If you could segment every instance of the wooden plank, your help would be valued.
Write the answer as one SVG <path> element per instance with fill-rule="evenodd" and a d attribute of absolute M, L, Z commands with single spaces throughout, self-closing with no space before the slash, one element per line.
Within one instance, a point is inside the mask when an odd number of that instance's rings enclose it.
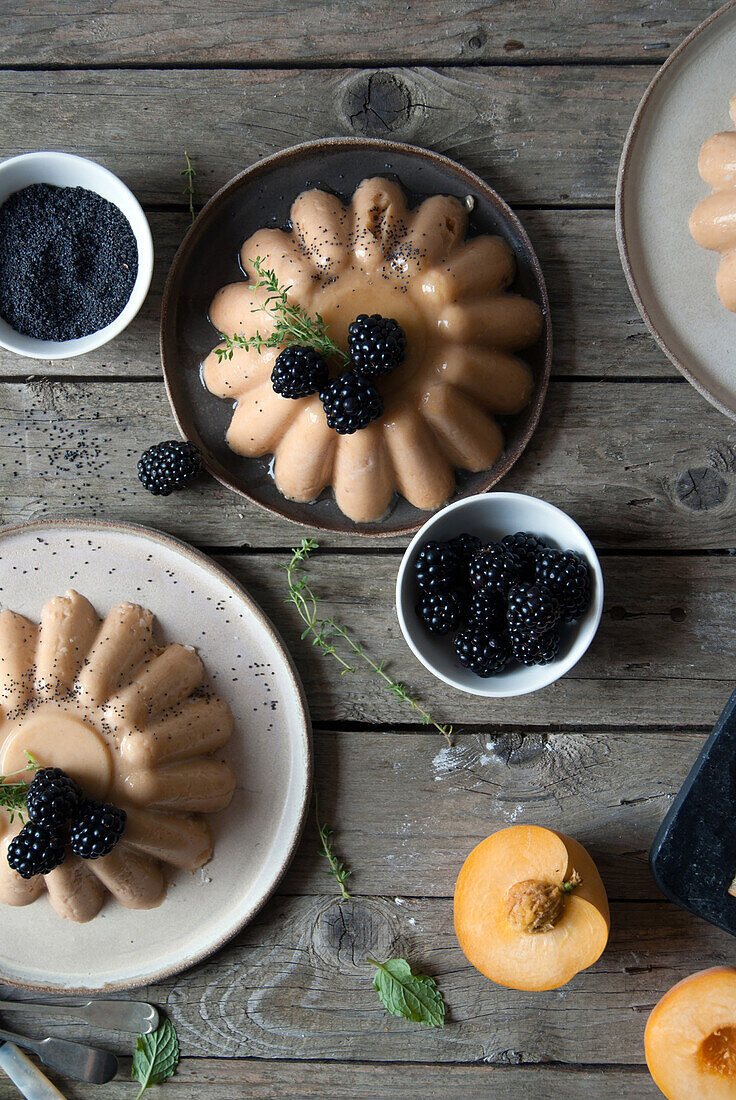
<path fill-rule="evenodd" d="M 339 0 L 285 0 L 272 10 L 238 0 L 218 0 L 201 8 L 175 0 L 160 0 L 151 8 L 139 0 L 118 1 L 105 11 L 93 0 L 54 2 L 50 0 L 28 0 L 13 10 L 12 33 L 3 38 L 0 62 L 8 65 L 79 64 L 236 64 L 265 65 L 276 61 L 294 63 L 368 60 L 374 63 L 411 59 L 430 63 L 480 60 L 527 61 L 534 59 L 663 59 L 684 35 L 718 6 L 717 0 L 701 0 L 689 5 L 680 0 L 664 8 L 654 0 L 603 0 L 583 5 L 577 0 L 564 0 L 552 6 L 529 0 L 503 0 L 499 3 L 445 2 L 398 7 L 389 0 L 376 0 L 368 6 Z"/>
<path fill-rule="evenodd" d="M 240 170 L 261 157 L 303 140 L 336 135 L 390 137 L 442 151 L 478 172 L 513 204 L 612 205 L 621 146 L 636 105 L 656 69 L 640 66 L 464 67 L 444 70 L 400 69 L 378 74 L 369 70 L 66 71 L 49 74 L 7 71 L 0 74 L 0 96 L 3 102 L 3 157 L 37 148 L 74 148 L 76 152 L 100 160 L 125 180 L 145 203 L 182 203 L 181 167 L 185 148 L 195 160 L 199 198 L 205 199 Z"/>
<path fill-rule="evenodd" d="M 335 829 L 335 847 L 352 873 L 347 889 L 361 896 L 396 895 L 400 907 L 422 896 L 452 897 L 459 868 L 471 849 L 494 830 L 514 824 L 535 824 L 562 829 L 583 843 L 595 857 L 611 899 L 652 900 L 661 898 L 648 869 L 648 850 L 661 823 L 705 739 L 705 734 L 679 734 L 656 732 L 500 733 L 490 729 L 458 736 L 452 749 L 427 732 L 410 736 L 392 736 L 368 730 L 315 731 L 315 786 L 319 793 L 320 819 Z M 280 890 L 284 894 L 321 894 L 330 888 L 312 814 L 301 848 Z"/>
<path fill-rule="evenodd" d="M 549 289 L 554 329 L 556 374 L 600 377 L 637 376 L 672 377 L 677 373 L 651 339 L 633 304 L 620 266 L 612 211 L 557 210 L 522 210 L 522 218 L 538 253 Z M 188 212 L 150 213 L 156 259 L 152 289 L 139 316 L 113 343 L 76 359 L 34 362 L 0 348 L 0 377 L 40 374 L 46 376 L 161 377 L 157 347 L 161 298 L 164 282 L 177 248 L 189 225 Z"/>
<path fill-rule="evenodd" d="M 658 1093 L 645 1069 L 637 1067 L 614 1067 L 451 1065 L 385 1065 L 373 1062 L 353 1062 L 347 1067 L 327 1062 L 256 1059 L 183 1059 L 175 1076 L 165 1084 L 165 1100 L 189 1100 L 195 1095 L 202 1100 L 272 1100 L 277 1096 L 286 1100 L 304 1100 L 334 1096 L 344 1100 L 422 1100 L 457 1100 L 458 1095 L 470 1100 L 525 1100 L 563 1095 L 569 1100 L 588 1100 L 593 1092 L 599 1100 L 611 1100 L 624 1096 L 629 1100 L 655 1100 Z M 129 1061 L 124 1059 L 117 1079 L 106 1085 L 82 1085 L 45 1070 L 70 1100 L 131 1100 Z M 17 1100 L 18 1092 L 6 1079 L 0 1079 L 0 1100 Z"/>
<path fill-rule="evenodd" d="M 175 1024 L 184 1056 L 352 1061 L 522 1064 L 549 1061 L 587 1065 L 644 1064 L 643 1031 L 650 1009 L 669 987 L 696 969 L 728 961 L 732 956 L 732 937 L 665 902 L 613 903 L 611 942 L 600 960 L 560 990 L 534 994 L 503 989 L 488 981 L 465 961 L 453 931 L 451 899 L 417 899 L 398 907 L 392 897 L 339 899 L 334 893 L 320 898 L 274 898 L 255 921 L 212 959 L 180 977 L 144 990 L 142 996 L 164 1006 Z M 402 955 L 437 979 L 448 1006 L 447 1026 L 443 1030 L 418 1027 L 384 1013 L 372 985 L 373 967 L 364 960 Z M 130 1052 L 130 1037 L 109 1037 L 107 1045 L 123 1054 Z M 70 1034 L 69 1027 L 35 1022 L 27 1026 L 56 1034 Z M 89 1039 L 90 1031 L 75 1025 L 74 1038 Z"/>
<path fill-rule="evenodd" d="M 503 488 L 539 495 L 570 512 L 600 548 L 726 548 L 736 545 L 736 518 L 732 506 L 736 476 L 736 425 L 716 411 L 685 383 L 558 383 L 552 384 L 539 426 L 526 453 L 503 483 Z M 303 529 L 264 512 L 206 478 L 176 499 L 151 497 L 137 482 L 136 460 L 145 447 L 176 434 L 162 383 L 144 381 L 136 383 L 35 381 L 0 385 L 0 485 L 3 491 L 0 520 L 4 524 L 59 515 L 86 515 L 148 523 L 200 544 L 235 547 L 290 547 L 303 535 Z M 323 540 L 324 544 L 367 545 L 359 536 Z M 407 540 L 395 539 L 393 546 L 403 546 Z"/>

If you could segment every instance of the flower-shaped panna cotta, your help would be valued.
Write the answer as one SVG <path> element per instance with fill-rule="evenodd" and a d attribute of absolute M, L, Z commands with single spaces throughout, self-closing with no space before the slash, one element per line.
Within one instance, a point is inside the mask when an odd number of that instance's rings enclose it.
<path fill-rule="evenodd" d="M 221 335 L 250 337 L 273 333 L 274 321 L 259 308 L 263 299 L 254 289 L 254 260 L 274 272 L 292 302 L 323 318 L 330 338 L 347 353 L 349 324 L 361 313 L 396 319 L 406 334 L 406 358 L 393 372 L 375 381 L 385 404 L 382 417 L 356 433 L 339 437 L 327 424 L 319 395 L 292 401 L 275 394 L 269 377 L 281 347 L 262 349 L 234 347 L 231 359 L 213 350 L 203 365 L 204 382 L 212 393 L 236 402 L 226 440 L 233 451 L 248 457 L 274 454 L 273 472 L 278 489 L 289 499 L 309 503 L 332 484 L 339 509 L 356 522 L 376 521 L 385 514 L 397 489 L 416 508 L 432 511 L 446 502 L 455 488 L 455 467 L 477 472 L 495 465 L 505 445 L 495 417 L 519 413 L 530 401 L 533 385 L 531 370 L 513 353 L 534 343 L 542 332 L 543 319 L 537 303 L 507 291 L 515 275 L 514 255 L 501 237 L 485 235 L 466 240 L 467 212 L 457 199 L 437 194 L 410 211 L 400 185 L 382 178 L 364 179 L 347 207 L 334 195 L 317 189 L 301 193 L 291 208 L 291 232 L 263 228 L 244 242 L 240 261 L 250 280 L 222 287 L 210 306 L 210 320 Z M 342 369 L 331 363 L 333 376 Z"/>
<path fill-rule="evenodd" d="M 736 129 L 715 134 L 706 140 L 701 149 L 698 166 L 702 179 L 712 187 L 713 193 L 699 203 L 691 215 L 689 226 L 693 238 L 701 247 L 719 252 L 722 258 L 716 277 L 716 287 L 722 303 L 728 310 L 736 312 Z M 731 117 L 736 127 L 736 95 L 729 104 Z"/>
<path fill-rule="evenodd" d="M 212 835 L 202 815 L 221 810 L 231 801 L 235 781 L 230 765 L 212 757 L 230 737 L 233 725 L 230 709 L 221 698 L 201 692 L 205 669 L 193 648 L 175 644 L 160 648 L 153 643 L 153 613 L 128 602 L 113 608 L 101 624 L 92 604 L 76 592 L 46 602 L 39 625 L 7 609 L 0 614 L 0 772 L 7 775 L 23 771 L 29 752 L 40 767 L 60 767 L 77 781 L 87 796 L 112 802 L 125 810 L 128 818 L 121 842 L 106 856 L 85 861 L 68 851 L 64 862 L 46 875 L 23 880 L 7 863 L 8 845 L 23 823 L 0 809 L 0 902 L 26 906 L 47 890 L 52 907 L 62 916 L 80 923 L 97 915 L 108 893 L 129 909 L 149 909 L 162 903 L 167 888 L 161 865 L 192 871 L 212 856 Z"/>

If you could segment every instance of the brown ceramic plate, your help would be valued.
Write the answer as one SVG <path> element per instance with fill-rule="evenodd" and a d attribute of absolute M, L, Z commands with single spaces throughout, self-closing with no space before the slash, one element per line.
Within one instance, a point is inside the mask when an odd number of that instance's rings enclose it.
<path fill-rule="evenodd" d="M 216 334 L 206 318 L 210 302 L 220 286 L 243 278 L 237 257 L 243 241 L 260 227 L 286 227 L 292 202 L 303 189 L 321 187 L 349 201 L 357 185 L 368 176 L 385 176 L 399 180 L 413 206 L 429 195 L 441 193 L 475 200 L 469 223 L 469 235 L 494 233 L 504 237 L 516 255 L 518 271 L 513 289 L 538 302 L 545 316 L 543 338 L 523 355 L 533 370 L 536 384 L 531 403 L 522 413 L 505 421 L 506 450 L 495 467 L 478 474 L 458 472 L 455 499 L 491 489 L 509 470 L 525 448 L 537 424 L 548 383 L 551 364 L 552 335 L 547 294 L 538 259 L 519 220 L 497 193 L 476 175 L 447 158 L 413 146 L 381 140 L 335 138 L 297 145 L 256 163 L 232 179 L 205 206 L 179 248 L 166 283 L 161 318 L 161 349 L 165 382 L 174 414 L 182 434 L 200 447 L 206 467 L 221 483 L 276 514 L 313 528 L 369 536 L 405 534 L 415 531 L 428 516 L 398 496 L 388 515 L 375 523 L 357 524 L 342 514 L 328 491 L 314 503 L 299 503 L 283 498 L 270 475 L 270 457 L 248 460 L 229 450 L 225 441 L 232 405 L 208 392 L 200 378 L 200 365 L 216 342 Z"/>

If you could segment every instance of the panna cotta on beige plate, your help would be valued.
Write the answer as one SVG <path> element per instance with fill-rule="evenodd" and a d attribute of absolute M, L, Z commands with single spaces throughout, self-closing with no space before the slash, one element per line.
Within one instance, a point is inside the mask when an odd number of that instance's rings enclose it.
<path fill-rule="evenodd" d="M 538 341 L 544 322 L 537 303 L 509 291 L 517 268 L 512 250 L 500 237 L 487 235 L 467 239 L 467 209 L 455 198 L 436 194 L 410 210 L 401 186 L 390 180 L 372 177 L 359 184 L 349 205 L 322 189 L 300 193 L 291 207 L 290 230 L 261 229 L 243 243 L 240 264 L 249 279 L 220 288 L 211 304 L 209 318 L 221 336 L 269 338 L 276 322 L 262 307 L 263 294 L 255 290 L 255 264 L 274 273 L 290 301 L 324 322 L 329 338 L 345 353 L 348 349 L 348 326 L 360 315 L 378 315 L 398 321 L 406 337 L 405 358 L 392 372 L 374 380 L 383 402 L 383 414 L 361 430 L 341 435 L 329 427 L 319 394 L 294 400 L 275 393 L 270 376 L 283 345 L 258 349 L 219 344 L 203 363 L 203 379 L 210 392 L 235 404 L 226 442 L 239 455 L 256 457 L 273 454 L 273 478 L 284 497 L 301 502 L 314 501 L 330 485 L 342 512 L 356 522 L 376 521 L 386 513 L 397 491 L 418 509 L 435 510 L 445 503 L 455 490 L 455 468 L 478 472 L 494 466 L 505 449 L 497 418 L 518 413 L 529 403 L 533 388 L 532 373 L 516 353 Z M 342 367 L 330 361 L 330 375 L 338 375 Z"/>
<path fill-rule="evenodd" d="M 30 783 L 34 772 L 24 772 L 29 752 L 39 768 L 59 767 L 77 781 L 87 797 L 110 802 L 125 810 L 127 821 L 121 841 L 108 855 L 86 861 L 68 851 L 63 862 L 50 873 L 23 880 L 7 863 L 8 846 L 23 824 L 0 809 L 0 902 L 16 906 L 28 905 L 45 892 L 58 915 L 79 922 L 90 921 L 100 910 L 109 894 L 127 909 L 150 909 L 162 903 L 166 892 L 166 867 L 194 871 L 212 856 L 212 834 L 204 816 L 225 808 L 231 800 L 235 782 L 231 767 L 217 755 L 232 734 L 233 720 L 226 702 L 203 691 L 204 667 L 194 648 L 178 644 L 156 646 L 153 635 L 154 615 L 134 603 L 120 603 L 101 620 L 89 601 L 73 590 L 46 602 L 38 624 L 7 609 L 0 614 L 0 774 L 19 774 Z"/>
<path fill-rule="evenodd" d="M 736 312 L 736 129 L 715 134 L 706 140 L 701 149 L 698 164 L 699 172 L 703 180 L 711 186 L 713 192 L 698 204 L 690 218 L 690 231 L 695 240 L 701 247 L 721 253 L 721 260 L 716 277 L 716 287 L 722 303 L 728 310 Z M 736 128 L 736 95 L 730 102 L 730 114 Z"/>

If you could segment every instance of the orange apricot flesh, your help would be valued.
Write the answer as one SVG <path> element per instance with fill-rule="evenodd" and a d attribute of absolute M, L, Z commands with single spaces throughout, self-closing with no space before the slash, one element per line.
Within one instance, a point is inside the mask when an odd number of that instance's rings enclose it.
<path fill-rule="evenodd" d="M 486 838 L 468 856 L 457 879 L 454 903 L 455 930 L 461 947 L 471 964 L 491 980 L 509 988 L 537 991 L 559 988 L 597 960 L 605 948 L 611 926 L 606 892 L 595 864 L 585 849 L 572 838 L 539 826 L 525 825 L 506 828 Z"/>
<path fill-rule="evenodd" d="M 700 971 L 682 980 L 666 993 L 650 1013 L 645 1032 L 645 1049 L 647 1065 L 656 1085 L 668 1100 L 732 1100 L 736 1097 L 736 967 L 722 966 Z"/>

